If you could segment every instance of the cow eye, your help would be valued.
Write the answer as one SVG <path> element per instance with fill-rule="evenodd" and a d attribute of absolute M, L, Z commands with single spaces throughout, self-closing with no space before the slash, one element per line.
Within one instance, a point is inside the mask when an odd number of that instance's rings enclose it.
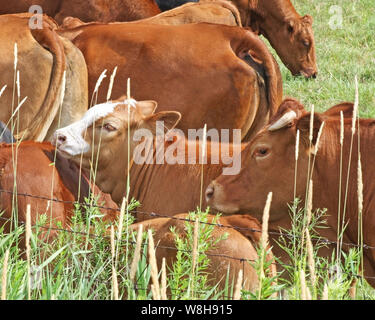
<path fill-rule="evenodd" d="M 109 132 L 115 131 L 116 129 L 115 127 L 108 123 L 107 123 L 103 125 L 103 128 Z"/>
<path fill-rule="evenodd" d="M 265 147 L 261 147 L 257 149 L 256 148 L 255 155 L 257 157 L 263 157 L 267 155 L 268 155 L 269 151 L 269 149 Z"/>
<path fill-rule="evenodd" d="M 304 46 L 308 48 L 310 46 L 310 42 L 307 40 L 303 40 L 302 42 Z"/>

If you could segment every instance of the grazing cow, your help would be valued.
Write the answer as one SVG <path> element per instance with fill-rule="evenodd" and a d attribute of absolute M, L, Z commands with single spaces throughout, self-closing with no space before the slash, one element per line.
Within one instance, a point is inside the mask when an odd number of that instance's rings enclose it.
<path fill-rule="evenodd" d="M 67 125 L 79 119 L 87 109 L 87 70 L 84 59 L 80 51 L 68 40 L 57 35 L 54 30 L 57 26 L 53 20 L 44 15 L 43 29 L 30 29 L 28 22 L 30 14 L 0 15 L 0 54 L 2 58 L 0 62 L 0 86 L 8 85 L 0 98 L 0 120 L 7 124 L 15 135 L 26 140 L 34 140 L 41 141 L 49 138 L 58 127 Z M 15 59 L 20 81 L 19 87 L 14 81 L 15 76 Z M 18 102 L 27 97 L 19 112 L 15 114 Z M 15 44 L 17 42 L 17 59 L 14 58 Z M 20 90 L 20 97 L 18 97 L 18 86 Z"/>
<path fill-rule="evenodd" d="M 240 174 L 236 176 L 220 176 L 205 190 L 208 204 L 220 211 L 232 214 L 248 212 L 259 218 L 262 212 L 267 193 L 273 191 L 273 197 L 270 218 L 270 229 L 289 228 L 291 223 L 287 203 L 293 202 L 294 186 L 296 131 L 300 130 L 300 136 L 297 183 L 296 181 L 297 198 L 305 199 L 309 156 L 316 147 L 318 131 L 324 120 L 325 124 L 321 134 L 319 146 L 312 172 L 313 186 L 313 208 L 327 208 L 327 221 L 329 228 L 317 229 L 320 235 L 333 241 L 337 239 L 338 216 L 342 220 L 347 178 L 349 180 L 345 221 L 348 225 L 343 235 L 343 243 L 357 243 L 358 229 L 358 207 L 357 180 L 359 139 L 360 143 L 363 183 L 363 242 L 370 246 L 375 246 L 375 241 L 372 231 L 375 227 L 373 214 L 374 182 L 373 142 L 375 135 L 373 119 L 359 119 L 360 130 L 356 130 L 353 141 L 353 154 L 349 161 L 349 153 L 352 130 L 352 103 L 344 103 L 333 107 L 324 113 L 314 115 L 312 141 L 313 149 L 309 145 L 310 113 L 306 112 L 301 104 L 289 98 L 281 105 L 279 110 L 268 126 L 259 132 L 242 153 L 242 166 Z M 375 277 L 375 250 L 364 248 L 364 270 L 365 276 Z M 342 179 L 341 212 L 338 212 L 340 180 L 340 111 L 343 111 L 344 118 Z M 328 248 L 324 248 L 322 254 L 329 255 L 333 249 L 332 245 Z M 277 246 L 273 247 L 274 253 L 278 256 Z M 371 285 L 375 286 L 373 279 L 367 279 Z M 351 164 L 348 178 L 348 164 Z M 343 250 L 349 249 L 344 245 Z"/>
<path fill-rule="evenodd" d="M 290 0 L 232 0 L 239 10 L 244 28 L 249 27 L 255 32 L 264 35 L 269 41 L 286 67 L 290 70 L 293 75 L 301 75 L 307 78 L 316 77 L 317 71 L 314 36 L 312 26 L 313 20 L 310 15 L 300 16 L 295 9 Z"/>
<path fill-rule="evenodd" d="M 0 222 L 4 225 L 4 219 L 12 219 L 12 209 L 16 208 L 18 215 L 18 221 L 26 222 L 26 207 L 29 203 L 31 207 L 31 223 L 35 224 L 40 214 L 46 214 L 48 218 L 45 226 L 56 227 L 59 221 L 64 228 L 68 225 L 74 209 L 74 200 L 84 203 L 85 197 L 89 196 L 90 189 L 95 196 L 100 196 L 97 204 L 111 209 L 99 209 L 106 214 L 106 219 L 113 220 L 118 214 L 116 205 L 109 196 L 104 194 L 83 175 L 79 175 L 79 170 L 74 163 L 56 154 L 55 149 L 50 143 L 37 143 L 28 141 L 17 144 L 0 144 L 0 207 L 3 212 Z M 55 230 L 41 233 L 51 236 L 56 235 Z M 5 230 L 9 231 L 10 222 L 6 222 Z M 47 199 L 56 199 L 60 201 L 51 201 Z"/>
<path fill-rule="evenodd" d="M 307 78 L 316 77 L 317 72 L 314 37 L 312 27 L 312 18 L 309 14 L 301 17 L 296 11 L 290 0 L 231 0 L 237 7 L 240 12 L 242 23 L 244 27 L 250 27 L 253 31 L 266 37 L 269 41 L 287 68 L 291 71 L 293 75 L 302 75 Z M 190 1 L 184 1 L 158 0 L 158 3 L 161 8 L 172 8 Z M 217 0 L 201 0 L 200 3 L 215 1 Z"/>
<path fill-rule="evenodd" d="M 152 101 L 121 100 L 97 105 L 87 111 L 82 120 L 56 131 L 53 142 L 62 156 L 69 158 L 86 169 L 90 169 L 91 157 L 98 157 L 98 169 L 96 173 L 96 183 L 102 191 L 111 194 L 113 200 L 120 205 L 127 189 L 128 156 L 131 160 L 129 168 L 130 186 L 130 196 L 140 201 L 141 207 L 137 209 L 137 217 L 138 221 L 151 218 L 149 214 L 144 213 L 156 212 L 171 215 L 195 210 L 200 203 L 201 187 L 201 174 L 203 166 L 203 189 L 211 181 L 222 173 L 224 164 L 228 165 L 228 170 L 236 170 L 236 164 L 231 163 L 232 155 L 240 152 L 244 144 L 235 145 L 224 143 L 212 142 L 208 144 L 207 163 L 202 165 L 200 160 L 203 156 L 199 150 L 202 146 L 202 141 L 188 140 L 180 134 L 170 135 L 171 141 L 167 141 L 156 125 L 162 121 L 165 128 L 172 129 L 177 124 L 180 118 L 180 114 L 174 111 L 154 113 L 157 104 Z M 147 142 L 141 141 L 144 128 L 150 131 Z M 206 206 L 203 198 L 202 209 Z M 158 141 L 154 136 L 157 132 Z M 130 113 L 128 124 L 128 109 Z M 180 177 L 185 180 L 181 183 Z"/>
<path fill-rule="evenodd" d="M 0 14 L 20 13 L 29 12 L 30 6 L 35 5 L 40 6 L 44 13 L 53 18 L 60 24 L 66 16 L 71 16 L 76 17 L 86 22 L 95 21 L 105 22 L 124 21 L 131 21 L 146 18 L 160 13 L 160 10 L 154 0 L 103 0 L 99 1 L 95 0 L 89 0 L 85 1 L 77 0 L 22 0 L 12 1 L 0 0 Z"/>
<path fill-rule="evenodd" d="M 225 129 L 242 129 L 242 139 L 246 140 L 261 127 L 275 111 L 282 98 L 282 86 L 280 72 L 276 63 L 263 42 L 251 32 L 238 27 L 209 24 L 164 25 L 129 23 L 114 24 L 90 24 L 67 30 L 63 30 L 59 33 L 68 37 L 82 52 L 85 57 L 88 68 L 89 80 L 89 94 L 93 92 L 97 81 L 104 69 L 113 70 L 117 65 L 118 69 L 113 89 L 113 96 L 117 98 L 121 96 L 128 78 L 132 79 L 132 94 L 142 100 L 153 98 L 159 102 L 159 111 L 175 110 L 183 115 L 179 128 L 186 132 L 190 129 L 201 128 L 206 124 L 208 128 Z M 99 89 L 98 102 L 106 101 L 107 90 Z M 264 79 L 256 69 L 248 64 L 246 59 L 250 59 L 265 75 Z M 109 82 L 109 77 L 101 83 L 105 88 Z M 253 59 L 247 54 L 250 49 Z"/>
<path fill-rule="evenodd" d="M 243 290 L 254 292 L 258 287 L 258 276 L 251 264 L 259 258 L 255 249 L 259 245 L 261 233 L 249 231 L 245 234 L 245 227 L 249 230 L 261 230 L 261 226 L 257 220 L 248 216 L 236 216 L 220 217 L 215 223 L 214 216 L 209 215 L 206 223 L 212 223 L 221 224 L 222 227 L 215 226 L 211 235 L 211 239 L 223 239 L 212 248 L 206 252 L 207 256 L 211 261 L 205 271 L 208 277 L 208 283 L 213 286 L 218 285 L 218 289 L 224 289 L 226 279 L 229 274 L 229 284 L 235 284 L 237 280 L 239 271 L 243 270 Z M 194 223 L 189 221 L 189 215 L 185 214 L 179 214 L 169 218 L 158 218 L 130 225 L 132 230 L 137 230 L 141 223 L 145 230 L 151 229 L 154 230 L 153 238 L 156 245 L 156 254 L 159 271 L 162 263 L 162 257 L 166 258 L 167 271 L 171 268 L 176 259 L 175 241 L 175 237 L 171 230 L 172 226 L 180 237 L 185 238 L 186 234 L 186 223 Z M 276 265 L 272 263 L 268 275 L 270 277 L 276 277 Z M 274 260 L 271 251 L 267 256 L 268 261 Z M 237 231 L 232 227 L 242 228 Z"/>

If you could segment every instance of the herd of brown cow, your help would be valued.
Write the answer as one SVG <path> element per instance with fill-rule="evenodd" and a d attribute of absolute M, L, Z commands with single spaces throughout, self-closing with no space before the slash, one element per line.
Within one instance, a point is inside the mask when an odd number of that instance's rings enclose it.
<path fill-rule="evenodd" d="M 15 2 L 0 0 L 0 116 L 0 120 L 10 127 L 19 144 L 4 143 L 0 145 L 0 203 L 5 218 L 11 218 L 13 201 L 11 192 L 16 181 L 17 193 L 33 195 L 38 197 L 17 196 L 18 220 L 25 221 L 26 204 L 31 204 L 32 222 L 36 222 L 39 214 L 47 213 L 53 224 L 60 222 L 68 228 L 73 211 L 73 202 L 82 200 L 91 192 L 100 195 L 99 203 L 108 208 L 104 212 L 108 220 L 117 220 L 118 207 L 127 192 L 127 177 L 130 177 L 130 197 L 138 200 L 141 204 L 136 213 L 135 231 L 139 223 L 154 230 L 156 241 L 168 248 L 175 245 L 169 228 L 173 226 L 180 232 L 184 233 L 184 222 L 177 219 L 153 218 L 143 212 L 155 212 L 181 219 L 200 205 L 225 214 L 218 219 L 221 224 L 241 228 L 224 230 L 230 234 L 212 251 L 252 260 L 257 259 L 256 247 L 259 241 L 259 234 L 248 230 L 262 229 L 257 219 L 261 220 L 267 194 L 273 192 L 269 229 L 290 228 L 289 204 L 297 197 L 304 199 L 312 149 L 309 140 L 310 115 L 298 101 L 291 98 L 283 100 L 282 80 L 278 64 L 260 37 L 265 36 L 292 74 L 315 79 L 317 72 L 311 15 L 300 17 L 289 0 L 200 0 L 161 13 L 155 0 L 58 0 L 35 0 L 32 4 L 43 8 L 43 15 L 28 13 L 32 1 L 20 0 Z M 344 115 L 344 141 L 350 141 L 353 107 L 352 103 L 342 103 L 314 116 L 312 144 L 315 144 L 321 124 L 325 124 L 312 174 L 314 185 L 314 208 L 328 208 L 328 228 L 318 230 L 321 236 L 333 241 L 337 238 L 338 186 L 340 147 L 340 112 Z M 353 150 L 366 150 L 362 159 L 364 182 L 363 208 L 364 242 L 371 247 L 375 244 L 370 232 L 375 225 L 371 215 L 373 170 L 370 159 L 374 120 L 360 119 L 360 145 L 355 138 Z M 358 231 L 356 154 L 352 159 L 346 217 L 348 224 L 343 236 L 344 241 L 355 243 Z M 231 132 L 240 129 L 238 140 L 232 133 L 226 141 L 207 141 L 185 138 L 190 129 L 199 130 L 206 125 L 208 131 L 212 129 Z M 216 283 L 225 278 L 229 262 L 213 256 L 209 270 L 211 283 Z M 141 129 L 152 132 L 143 156 L 149 160 L 141 163 L 134 160 L 137 148 L 147 140 L 136 138 Z M 222 149 L 227 149 L 232 165 L 239 158 L 240 169 L 235 174 L 224 174 L 223 170 L 228 167 L 228 159 L 214 160 Z M 375 257 L 369 249 L 365 252 L 363 268 L 365 275 L 375 277 Z M 255 270 L 246 264 L 244 288 L 255 291 L 258 279 Z M 184 155 L 173 163 L 158 162 L 159 153 L 171 149 Z M 286 262 L 288 258 L 278 245 L 274 233 L 270 238 L 273 254 Z M 295 144 L 298 129 L 300 133 L 298 176 L 295 183 Z M 165 257 L 171 265 L 176 253 L 158 248 L 157 259 Z M 92 159 L 98 159 L 95 184 L 89 181 Z M 327 246 L 318 251 L 321 256 L 331 256 L 335 247 Z M 163 133 L 168 137 L 160 143 L 160 133 L 155 129 L 161 120 L 164 124 Z M 230 269 L 233 280 L 241 266 L 232 260 Z M 131 94 L 137 101 L 125 96 L 127 78 L 131 78 Z M 41 20 L 42 28 L 30 28 L 29 21 L 33 18 Z M 202 166 L 200 156 L 203 145 L 207 147 L 206 161 Z M 212 236 L 219 237 L 224 231 L 217 227 Z M 344 152 L 349 152 L 349 145 L 344 143 Z M 56 203 L 45 199 L 60 199 Z M 20 107 L 20 99 L 27 98 Z M 197 150 L 192 156 L 188 150 Z"/>

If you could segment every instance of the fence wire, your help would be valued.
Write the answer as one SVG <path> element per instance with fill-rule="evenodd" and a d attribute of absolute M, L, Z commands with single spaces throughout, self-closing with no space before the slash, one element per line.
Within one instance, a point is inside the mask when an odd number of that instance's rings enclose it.
<path fill-rule="evenodd" d="M 121 212 L 121 208 L 114 208 L 76 201 L 70 201 L 40 196 L 0 189 L 0 193 L 4 193 L 31 198 L 48 201 L 85 207 Z M 34 225 L 33 228 L 40 228 L 53 231 L 62 232 L 95 238 L 105 239 L 109 241 L 111 237 L 103 235 L 99 236 L 95 234 L 87 232 L 77 231 L 69 229 L 40 225 Z M 245 263 L 255 263 L 257 260 L 231 256 L 229 255 L 203 252 L 208 257 L 215 257 L 230 260 L 239 261 L 242 265 L 242 270 L 244 275 Z M 136 215 L 136 213 L 152 217 L 166 218 L 193 223 L 196 221 L 187 218 L 183 218 L 152 212 L 145 212 L 138 210 L 132 210 L 128 212 Z M 262 232 L 262 230 L 252 228 L 240 227 L 209 222 L 201 221 L 198 223 L 222 228 L 233 229 L 239 231 Z M 142 288 L 137 285 L 139 280 L 147 269 L 147 265 L 140 273 L 137 280 L 134 283 L 134 289 L 136 292 L 141 291 L 150 291 L 150 288 Z M 181 251 L 190 254 L 193 250 L 182 250 L 175 247 L 163 246 L 159 244 L 155 244 L 155 250 L 159 248 L 168 250 Z M 269 231 L 268 233 L 272 235 L 283 236 L 289 238 L 302 238 L 301 236 L 286 234 L 280 231 Z M 371 250 L 375 249 L 375 247 L 364 244 L 363 246 L 356 244 L 343 242 L 342 245 Z M 323 238 L 311 239 L 313 241 L 319 241 L 322 243 L 329 245 L 337 244 L 339 242 Z M 358 274 L 341 272 L 353 278 L 375 279 L 375 276 L 363 276 Z M 128 240 L 123 239 L 120 244 L 121 248 L 130 245 L 136 246 L 136 242 L 129 239 Z M 288 267 L 293 267 L 292 265 L 278 262 L 273 259 L 272 264 L 283 268 Z M 0 216 L 0 220 L 8 222 L 14 222 L 13 218 L 5 218 Z M 327 267 L 322 267 L 319 269 L 331 272 L 332 270 Z M 219 297 L 231 299 L 233 297 L 222 295 Z M 182 289 L 169 289 L 172 291 L 185 291 Z M 25 222 L 19 220 L 19 224 L 25 225 Z M 146 246 L 147 244 L 143 242 L 142 247 Z M 197 292 L 202 294 L 207 292 Z M 144 255 L 143 249 L 141 254 Z"/>
<path fill-rule="evenodd" d="M 20 193 L 8 190 L 0 189 L 0 193 L 5 193 L 48 201 L 66 204 L 79 205 L 81 206 L 114 211 L 121 212 L 121 208 L 114 208 L 92 204 L 89 204 L 77 201 L 70 201 L 57 199 L 53 198 L 49 198 L 44 196 L 38 196 L 25 193 Z M 129 213 L 136 214 L 140 214 L 152 217 L 166 218 L 188 222 L 196 222 L 192 220 L 184 218 L 180 218 L 173 216 L 152 212 L 146 212 L 138 210 L 130 210 Z M 199 223 L 218 227 L 231 229 L 248 231 L 253 232 L 257 232 L 261 233 L 262 230 L 251 228 L 241 227 L 228 225 L 224 225 L 219 223 L 214 223 L 199 221 Z M 343 242 L 340 242 L 340 244 L 353 247 L 366 249 L 367 250 L 374 250 L 375 246 L 371 246 L 366 244 L 361 245 L 359 244 Z M 268 234 L 290 238 L 302 239 L 302 236 L 286 234 L 280 231 L 268 231 Z M 339 242 L 320 237 L 317 239 L 313 238 L 312 241 L 319 241 L 323 243 L 328 245 L 333 244 L 337 245 Z"/>

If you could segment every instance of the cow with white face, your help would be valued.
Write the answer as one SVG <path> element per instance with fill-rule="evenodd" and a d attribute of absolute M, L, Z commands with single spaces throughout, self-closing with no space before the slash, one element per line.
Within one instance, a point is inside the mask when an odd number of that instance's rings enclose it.
<path fill-rule="evenodd" d="M 132 142 L 128 149 L 128 141 L 133 142 L 132 136 L 135 129 L 146 129 L 155 134 L 156 121 L 161 121 L 170 129 L 174 127 L 178 122 L 181 116 L 178 112 L 166 112 L 154 113 L 158 103 L 154 101 L 136 101 L 133 99 L 126 99 L 123 97 L 118 100 L 96 105 L 87 111 L 81 120 L 70 125 L 55 132 L 52 143 L 56 145 L 57 149 L 64 157 L 72 159 L 83 168 L 87 170 L 91 170 L 93 165 L 98 162 L 98 173 L 96 181 L 102 190 L 110 193 L 115 192 L 122 193 L 121 198 L 125 194 L 122 192 L 123 182 L 117 185 L 117 179 L 112 179 L 112 177 L 123 177 L 126 175 L 128 155 L 131 158 L 134 145 Z M 116 190 L 121 187 L 121 191 Z M 130 155 L 127 154 L 129 149 Z"/>
<path fill-rule="evenodd" d="M 171 131 L 177 124 L 181 117 L 180 113 L 172 111 L 154 113 L 158 103 L 154 101 L 143 101 L 127 100 L 123 99 L 97 105 L 88 110 L 81 120 L 55 132 L 53 141 L 61 155 L 71 159 L 85 170 L 94 170 L 97 184 L 102 191 L 111 194 L 112 199 L 119 204 L 127 193 L 127 176 L 130 178 L 130 197 L 137 199 L 142 205 L 141 212 L 159 212 L 170 215 L 196 210 L 202 200 L 200 196 L 202 167 L 203 165 L 203 188 L 207 187 L 210 182 L 224 172 L 234 175 L 230 169 L 239 169 L 240 161 L 234 162 L 245 145 L 240 143 L 240 136 L 236 145 L 228 142 L 209 141 L 205 144 L 199 135 L 199 141 L 193 138 L 186 139 L 181 130 L 175 129 Z M 206 146 L 205 159 L 202 164 L 202 146 Z M 147 219 L 151 216 L 136 215 L 138 219 Z M 204 129 L 193 129 L 196 133 Z M 202 210 L 206 205 L 203 198 Z M 170 132 L 167 136 L 164 131 Z"/>

